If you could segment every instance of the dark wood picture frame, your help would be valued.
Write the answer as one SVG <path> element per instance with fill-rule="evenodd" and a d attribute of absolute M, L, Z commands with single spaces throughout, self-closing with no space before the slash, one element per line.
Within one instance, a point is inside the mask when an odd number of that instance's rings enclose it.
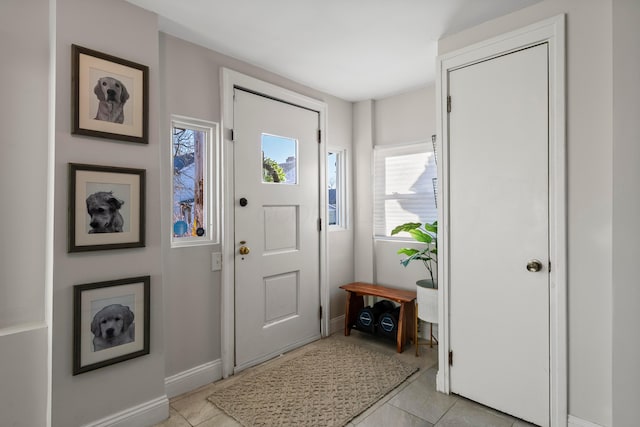
<path fill-rule="evenodd" d="M 73 375 L 79 374 L 148 354 L 150 350 L 150 275 L 78 285 L 73 288 L 74 295 L 73 334 Z"/>
<path fill-rule="evenodd" d="M 68 252 L 76 252 L 145 247 L 145 201 L 146 171 L 142 169 L 69 163 L 68 214 Z"/>
<path fill-rule="evenodd" d="M 147 66 L 73 44 L 72 52 L 72 134 L 119 140 L 137 143 L 148 144 L 149 104 L 149 70 Z"/>

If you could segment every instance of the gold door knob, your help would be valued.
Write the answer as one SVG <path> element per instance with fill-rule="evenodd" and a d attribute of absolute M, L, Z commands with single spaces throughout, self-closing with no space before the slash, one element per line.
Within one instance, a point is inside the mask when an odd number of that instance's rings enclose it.
<path fill-rule="evenodd" d="M 250 253 L 250 249 L 249 248 L 245 246 L 241 246 L 239 249 L 239 253 L 242 255 L 246 255 Z"/>

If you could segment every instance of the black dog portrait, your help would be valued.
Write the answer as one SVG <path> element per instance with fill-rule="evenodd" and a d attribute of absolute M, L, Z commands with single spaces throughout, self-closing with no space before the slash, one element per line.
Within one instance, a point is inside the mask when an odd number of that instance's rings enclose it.
<path fill-rule="evenodd" d="M 122 124 L 124 121 L 124 105 L 129 98 L 129 94 L 125 86 L 120 80 L 110 77 L 101 77 L 94 88 L 94 92 L 98 98 L 99 104 L 97 113 L 95 119 Z"/>
<path fill-rule="evenodd" d="M 124 344 L 135 341 L 135 333 L 134 314 L 129 307 L 121 304 L 111 304 L 98 311 L 91 322 L 91 330 L 94 336 L 93 341 L 94 351 L 97 351 Z"/>
<path fill-rule="evenodd" d="M 88 196 L 86 200 L 87 210 L 90 217 L 90 234 L 97 233 L 110 233 L 123 231 L 124 219 L 118 210 L 124 205 L 124 201 L 114 197 L 113 192 L 99 191 Z"/>

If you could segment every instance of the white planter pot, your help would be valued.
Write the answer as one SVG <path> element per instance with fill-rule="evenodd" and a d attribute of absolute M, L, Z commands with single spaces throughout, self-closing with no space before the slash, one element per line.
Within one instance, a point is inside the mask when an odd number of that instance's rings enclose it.
<path fill-rule="evenodd" d="M 417 285 L 417 287 L 418 318 L 424 321 L 437 324 L 438 322 L 438 289 L 428 288 Z"/>

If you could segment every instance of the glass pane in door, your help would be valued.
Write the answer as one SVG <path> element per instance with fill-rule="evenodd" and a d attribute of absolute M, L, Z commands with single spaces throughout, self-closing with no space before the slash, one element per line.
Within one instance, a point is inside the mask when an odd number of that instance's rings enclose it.
<path fill-rule="evenodd" d="M 263 168 L 262 183 L 298 184 L 298 159 L 297 155 L 298 151 L 298 141 L 295 139 L 266 134 L 262 134 L 261 139 Z"/>

